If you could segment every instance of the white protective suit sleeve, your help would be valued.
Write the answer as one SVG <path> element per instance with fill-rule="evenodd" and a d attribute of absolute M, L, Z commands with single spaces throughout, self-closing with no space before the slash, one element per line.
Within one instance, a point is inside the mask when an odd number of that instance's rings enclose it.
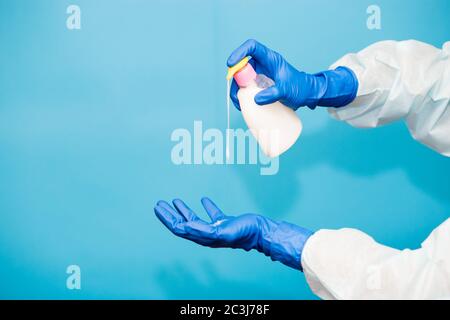
<path fill-rule="evenodd" d="M 431 233 L 431 234 L 422 244 L 421 248 L 416 250 L 399 250 L 384 246 L 376 242 L 368 235 L 355 229 L 329 230 L 320 230 L 308 239 L 302 254 L 302 264 L 307 281 L 313 292 L 324 299 L 450 299 L 450 218 L 443 223 Z"/>
<path fill-rule="evenodd" d="M 386 124 L 404 118 L 413 137 L 429 147 L 446 156 L 450 156 L 450 42 L 445 43 L 442 50 L 420 42 L 411 40 L 402 42 L 386 41 L 377 43 L 356 54 L 346 55 L 331 67 L 346 66 L 354 71 L 359 81 L 359 87 L 356 99 L 349 105 L 343 108 L 329 108 L 330 114 L 336 119 L 345 121 L 355 127 L 370 128 Z M 450 218 L 429 235 L 420 249 L 403 251 L 387 247 L 377 243 L 369 236 L 360 231 L 352 229 L 332 230 L 320 230 L 307 241 L 302 256 L 302 264 L 308 283 L 315 294 L 324 299 L 450 299 Z"/>
<path fill-rule="evenodd" d="M 357 97 L 350 105 L 342 108 L 329 108 L 330 114 L 336 119 L 345 121 L 354 127 L 369 128 L 380 126 L 397 120 L 404 119 L 413 137 L 417 140 L 438 152 L 450 158 L 450 42 L 445 43 L 442 50 L 421 42 L 410 40 L 401 42 L 385 41 L 376 43 L 356 54 L 348 54 L 335 63 L 331 68 L 333 69 L 339 66 L 346 66 L 353 70 L 359 82 Z"/>

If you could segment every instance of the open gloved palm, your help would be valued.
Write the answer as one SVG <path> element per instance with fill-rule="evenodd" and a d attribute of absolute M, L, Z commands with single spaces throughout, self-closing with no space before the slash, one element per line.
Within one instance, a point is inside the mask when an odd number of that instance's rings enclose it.
<path fill-rule="evenodd" d="M 260 228 L 263 222 L 262 217 L 255 214 L 246 214 L 235 217 L 225 215 L 208 197 L 201 200 L 203 206 L 211 220 L 212 221 L 208 222 L 200 218 L 181 200 L 177 199 L 173 201 L 173 206 L 164 201 L 159 201 L 155 209 L 155 213 L 164 225 L 176 235 L 195 242 L 201 245 L 216 248 L 222 247 L 237 248 L 241 248 L 246 250 L 257 249 L 260 236 Z"/>
<path fill-rule="evenodd" d="M 210 222 L 203 220 L 180 199 L 173 200 L 172 205 L 165 201 L 159 201 L 154 209 L 156 215 L 163 224 L 173 233 L 178 236 L 192 241 L 201 245 L 216 248 L 228 248 L 243 249 L 247 251 L 254 249 L 275 260 L 297 269 L 301 269 L 301 253 L 305 243 L 312 234 L 309 230 L 284 222 L 277 222 L 271 219 L 255 214 L 245 214 L 237 216 L 225 215 L 210 198 L 203 198 L 201 202 L 211 220 Z"/>

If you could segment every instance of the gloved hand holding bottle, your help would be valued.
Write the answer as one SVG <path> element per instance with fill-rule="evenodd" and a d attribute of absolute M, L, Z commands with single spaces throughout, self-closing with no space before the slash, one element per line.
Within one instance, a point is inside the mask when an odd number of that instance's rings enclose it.
<path fill-rule="evenodd" d="M 254 40 L 247 40 L 231 54 L 227 61 L 228 66 L 232 67 L 248 56 L 252 57 L 250 63 L 258 74 L 263 74 L 274 81 L 274 85 L 262 91 L 255 96 L 255 102 L 260 105 L 264 105 L 279 101 L 286 106 L 296 110 L 300 107 L 307 106 L 312 109 L 318 106 L 331 107 L 340 107 L 345 106 L 350 103 L 355 99 L 358 89 L 358 80 L 352 70 L 346 67 L 338 67 L 334 70 L 330 70 L 314 74 L 310 74 L 299 71 L 291 65 L 278 53 L 266 47 L 260 43 Z M 231 84 L 230 96 L 236 107 L 240 110 L 239 102 L 237 95 L 239 88 L 235 80 Z"/>
<path fill-rule="evenodd" d="M 245 214 L 235 217 L 226 215 L 208 198 L 203 198 L 201 202 L 212 222 L 208 222 L 201 219 L 182 201 L 177 199 L 173 201 L 173 206 L 164 201 L 159 201 L 154 209 L 156 215 L 165 226 L 177 236 L 193 241 L 201 245 L 216 248 L 228 248 L 243 249 L 247 251 L 254 249 L 270 257 L 275 261 L 279 261 L 286 265 L 302 271 L 301 256 L 303 248 L 307 240 L 313 233 L 310 231 L 295 225 L 284 222 L 277 222 L 265 217 L 254 214 Z"/>

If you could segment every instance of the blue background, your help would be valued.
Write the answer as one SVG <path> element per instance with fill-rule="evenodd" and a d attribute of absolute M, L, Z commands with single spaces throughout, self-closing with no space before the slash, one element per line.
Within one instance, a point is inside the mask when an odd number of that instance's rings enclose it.
<path fill-rule="evenodd" d="M 254 212 L 295 223 L 311 229 L 353 227 L 363 230 L 384 244 L 401 248 L 417 248 L 433 228 L 450 215 L 450 161 L 414 141 L 402 122 L 374 130 L 359 130 L 331 119 L 324 109 L 298 111 L 304 123 L 304 133 L 298 143 L 280 159 L 280 172 L 274 176 L 260 176 L 258 166 L 176 166 L 172 164 L 170 135 L 175 128 L 193 128 L 193 120 L 202 120 L 204 127 L 226 128 L 225 85 L 225 61 L 230 52 L 247 38 L 255 38 L 282 53 L 295 66 L 309 72 L 322 70 L 346 53 L 357 51 L 376 41 L 387 39 L 418 39 L 440 47 L 450 36 L 450 1 L 376 0 L 382 11 L 382 31 L 371 31 L 366 28 L 366 9 L 373 1 L 260 1 L 210 1 L 206 0 L 114 1 L 38 1 L 0 0 L 0 298 L 266 298 L 307 299 L 314 298 L 301 274 L 254 252 L 205 248 L 175 237 L 158 222 L 153 213 L 153 204 L 160 199 L 182 198 L 201 213 L 200 197 L 208 194 L 228 213 Z M 71 31 L 66 28 L 66 7 L 73 2 L 82 8 L 82 29 Z M 82 290 L 66 290 L 66 266 L 78 264 L 82 271 Z M 239 112 L 232 110 L 232 127 L 245 127 Z"/>

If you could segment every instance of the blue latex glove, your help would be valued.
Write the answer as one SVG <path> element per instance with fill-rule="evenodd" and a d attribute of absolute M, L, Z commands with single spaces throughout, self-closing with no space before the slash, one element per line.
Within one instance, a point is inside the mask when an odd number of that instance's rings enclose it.
<path fill-rule="evenodd" d="M 246 214 L 235 217 L 225 215 L 209 198 L 203 198 L 201 202 L 212 222 L 207 222 L 201 219 L 182 201 L 177 199 L 173 201 L 173 206 L 164 201 L 159 201 L 154 209 L 156 215 L 165 226 L 176 235 L 195 242 L 201 245 L 216 248 L 239 248 L 248 251 L 254 249 L 270 257 L 275 261 L 279 261 L 290 267 L 301 270 L 301 254 L 306 241 L 313 234 L 309 230 L 284 222 L 277 222 L 256 214 Z"/>
<path fill-rule="evenodd" d="M 309 74 L 297 70 L 292 66 L 278 53 L 266 47 L 260 43 L 254 40 L 247 40 L 231 54 L 227 61 L 229 67 L 233 66 L 246 56 L 252 56 L 250 62 L 258 74 L 263 74 L 275 81 L 275 85 L 262 91 L 255 96 L 255 103 L 262 105 L 268 104 L 278 101 L 295 110 L 302 106 L 307 106 L 313 110 L 316 106 L 333 107 L 341 107 L 347 105 L 353 101 L 356 96 L 358 88 L 358 81 L 353 71 L 346 67 L 339 67 L 335 70 L 326 71 L 315 74 Z M 235 81 L 233 80 L 230 93 L 231 98 L 236 107 L 240 110 L 239 102 L 237 98 L 238 87 Z"/>

